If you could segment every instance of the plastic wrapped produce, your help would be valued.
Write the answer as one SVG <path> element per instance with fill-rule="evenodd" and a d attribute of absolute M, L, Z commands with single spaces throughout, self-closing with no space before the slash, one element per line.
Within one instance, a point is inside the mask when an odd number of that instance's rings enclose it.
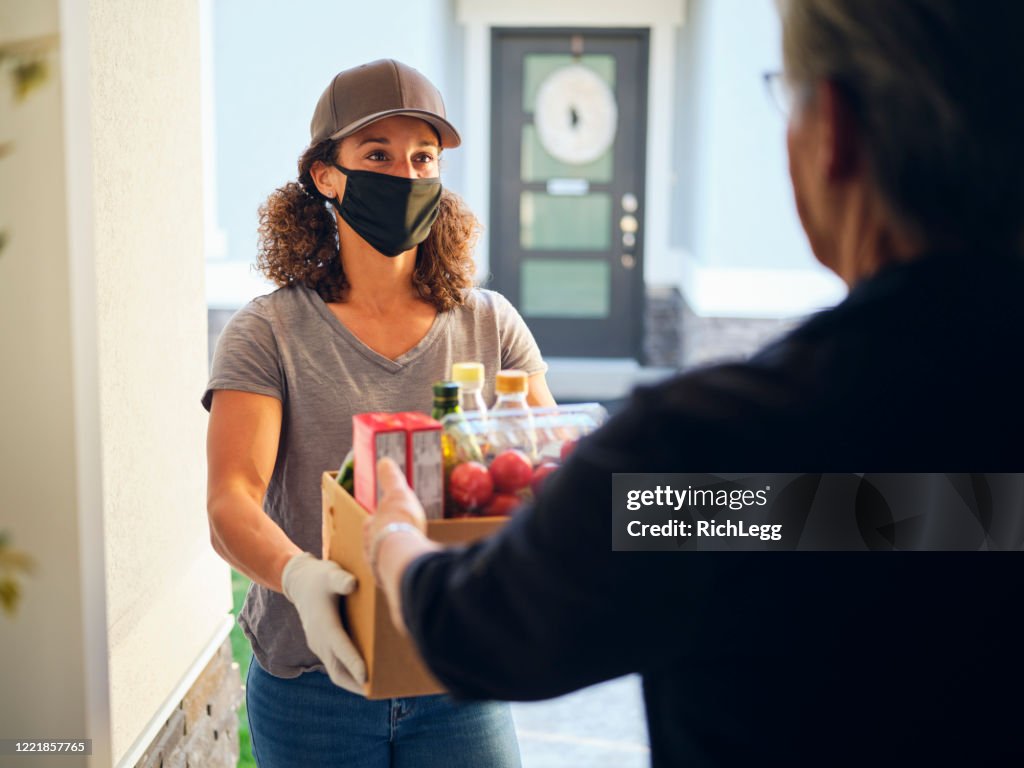
<path fill-rule="evenodd" d="M 445 501 L 445 517 L 482 516 L 502 516 L 510 514 L 522 502 L 529 500 L 571 452 L 577 440 L 598 428 L 608 418 L 605 409 L 595 402 L 534 409 L 491 411 L 486 414 L 451 414 L 442 420 L 446 446 Z"/>

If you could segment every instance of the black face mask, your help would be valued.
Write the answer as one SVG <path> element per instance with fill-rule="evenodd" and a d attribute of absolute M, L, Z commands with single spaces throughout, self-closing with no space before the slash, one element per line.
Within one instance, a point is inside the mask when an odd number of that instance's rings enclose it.
<path fill-rule="evenodd" d="M 386 256 L 394 257 L 414 247 L 426 239 L 438 213 L 442 186 L 439 178 L 412 179 L 367 171 L 350 170 L 334 164 L 347 178 L 346 188 L 341 203 L 335 198 L 330 199 L 340 215 L 367 243 Z"/>

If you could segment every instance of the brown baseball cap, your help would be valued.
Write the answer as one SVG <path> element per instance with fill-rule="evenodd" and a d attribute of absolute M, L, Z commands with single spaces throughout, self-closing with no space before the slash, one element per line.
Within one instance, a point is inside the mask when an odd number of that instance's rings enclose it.
<path fill-rule="evenodd" d="M 382 59 L 339 72 L 333 79 L 318 101 L 310 126 L 312 146 L 329 139 L 343 138 L 380 119 L 396 115 L 407 115 L 420 118 L 434 127 L 440 136 L 442 147 L 448 148 L 460 146 L 461 139 L 455 128 L 447 120 L 441 92 L 418 70 L 392 59 Z"/>

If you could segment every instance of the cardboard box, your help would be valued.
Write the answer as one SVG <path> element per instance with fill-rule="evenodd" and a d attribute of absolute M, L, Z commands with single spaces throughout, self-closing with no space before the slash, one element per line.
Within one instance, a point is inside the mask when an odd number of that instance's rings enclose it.
<path fill-rule="evenodd" d="M 356 576 L 359 585 L 343 602 L 343 622 L 366 663 L 368 677 L 363 691 L 369 700 L 443 693 L 444 688 L 427 670 L 410 638 L 401 634 L 392 622 L 385 595 L 377 585 L 363 554 L 363 526 L 370 514 L 336 482 L 336 472 L 325 472 L 322 477 L 323 523 L 323 558 L 333 560 Z M 508 519 L 501 517 L 428 520 L 428 537 L 439 543 L 449 545 L 476 541 L 498 530 Z"/>

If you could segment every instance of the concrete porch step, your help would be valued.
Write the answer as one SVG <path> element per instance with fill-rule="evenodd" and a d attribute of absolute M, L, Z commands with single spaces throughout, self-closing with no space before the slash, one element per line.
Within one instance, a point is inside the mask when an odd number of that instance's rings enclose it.
<path fill-rule="evenodd" d="M 549 366 L 547 382 L 556 400 L 562 402 L 596 401 L 601 402 L 620 400 L 628 396 L 636 385 L 658 381 L 674 374 L 676 369 L 665 367 L 645 367 L 633 358 L 580 358 L 550 357 L 545 359 Z"/>

